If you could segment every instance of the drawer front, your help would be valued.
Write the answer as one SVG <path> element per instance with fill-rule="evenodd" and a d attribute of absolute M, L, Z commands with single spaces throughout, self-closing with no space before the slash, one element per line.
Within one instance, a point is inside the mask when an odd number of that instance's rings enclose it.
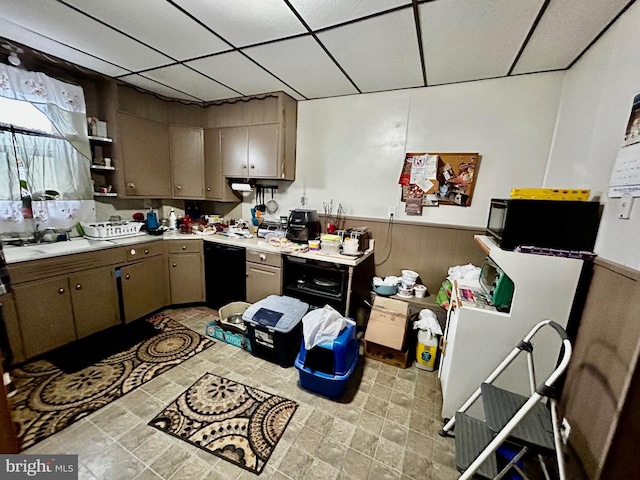
<path fill-rule="evenodd" d="M 168 241 L 169 254 L 185 253 L 201 253 L 203 250 L 203 241 L 198 239 L 193 240 L 175 241 Z"/>
<path fill-rule="evenodd" d="M 127 248 L 127 261 L 132 261 L 164 254 L 165 249 L 165 245 L 163 241 L 159 241 L 155 242 L 133 245 Z"/>
<path fill-rule="evenodd" d="M 255 249 L 247 248 L 246 251 L 246 261 L 249 262 L 272 266 L 277 267 L 281 267 L 282 263 L 281 259 L 281 255 L 278 253 L 266 252 Z"/>

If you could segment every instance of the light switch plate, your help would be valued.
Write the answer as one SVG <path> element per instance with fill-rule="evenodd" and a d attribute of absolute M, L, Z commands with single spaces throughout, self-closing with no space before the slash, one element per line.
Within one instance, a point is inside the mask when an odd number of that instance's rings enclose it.
<path fill-rule="evenodd" d="M 633 203 L 633 197 L 629 196 L 624 196 L 620 198 L 620 202 L 618 206 L 617 218 L 622 219 L 629 219 Z"/>

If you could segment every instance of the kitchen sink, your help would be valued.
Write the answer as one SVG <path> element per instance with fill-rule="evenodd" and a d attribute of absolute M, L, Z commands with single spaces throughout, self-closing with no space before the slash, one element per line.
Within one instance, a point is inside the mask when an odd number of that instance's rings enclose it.
<path fill-rule="evenodd" d="M 2 247 L 7 261 L 10 263 L 49 257 L 74 253 L 96 249 L 96 243 L 86 239 L 77 237 L 79 238 L 73 238 L 67 241 L 34 243 L 26 243 L 22 246 L 8 245 Z"/>

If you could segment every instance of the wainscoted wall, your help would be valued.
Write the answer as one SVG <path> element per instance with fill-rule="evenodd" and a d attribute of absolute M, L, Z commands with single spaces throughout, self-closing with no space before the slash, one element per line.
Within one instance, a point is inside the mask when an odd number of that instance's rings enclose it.
<path fill-rule="evenodd" d="M 484 233 L 482 229 L 449 225 L 440 225 L 399 221 L 391 223 L 387 221 L 367 218 L 350 217 L 345 220 L 345 228 L 368 226 L 375 241 L 374 259 L 376 275 L 384 277 L 390 275 L 401 276 L 401 269 L 410 269 L 419 273 L 421 282 L 425 285 L 432 296 L 436 295 L 441 284 L 446 277 L 450 266 L 472 264 L 480 266 L 486 255 L 474 241 L 474 235 Z"/>
<path fill-rule="evenodd" d="M 640 436 L 640 414 L 638 408 L 640 397 L 640 371 L 638 365 L 640 343 L 640 272 L 597 258 L 561 399 L 561 406 L 571 426 L 570 449 L 572 453 L 570 463 L 571 471 L 568 478 L 577 479 L 583 478 L 598 479 L 633 478 L 637 462 L 637 449 Z"/>

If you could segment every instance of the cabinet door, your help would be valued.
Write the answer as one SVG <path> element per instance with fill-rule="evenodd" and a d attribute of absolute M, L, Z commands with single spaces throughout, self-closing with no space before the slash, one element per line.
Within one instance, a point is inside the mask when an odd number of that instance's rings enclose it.
<path fill-rule="evenodd" d="M 113 267 L 105 267 L 69 276 L 69 282 L 76 329 L 78 339 L 82 338 L 120 323 L 116 285 Z"/>
<path fill-rule="evenodd" d="M 248 127 L 248 165 L 250 178 L 278 178 L 278 124 L 267 124 Z"/>
<path fill-rule="evenodd" d="M 49 351 L 76 340 L 76 335 L 67 277 L 59 277 L 49 280 L 18 285 L 14 287 L 14 296 L 19 317 L 26 357 L 29 358 Z"/>
<path fill-rule="evenodd" d="M 202 128 L 170 126 L 169 130 L 170 136 L 170 150 L 172 174 L 173 198 L 185 198 L 200 199 L 204 198 L 204 143 L 203 132 Z"/>
<path fill-rule="evenodd" d="M 282 290 L 281 285 L 281 268 L 247 262 L 246 267 L 246 301 L 249 303 L 254 303 L 265 298 L 270 295 L 280 295 Z"/>
<path fill-rule="evenodd" d="M 223 175 L 229 177 L 234 177 L 249 178 L 249 174 L 247 170 L 248 148 L 248 131 L 247 127 L 236 127 L 232 128 L 226 128 L 221 130 L 221 143 L 222 165 Z"/>
<path fill-rule="evenodd" d="M 223 175 L 222 170 L 221 129 L 204 129 L 204 136 L 205 175 L 205 198 L 207 199 L 228 202 L 238 202 L 241 200 L 231 188 L 227 180 Z"/>
<path fill-rule="evenodd" d="M 171 198 L 171 174 L 169 148 L 169 129 L 167 125 L 121 113 L 118 116 L 118 129 L 121 145 L 125 192 L 126 197 L 144 197 Z"/>
<path fill-rule="evenodd" d="M 169 256 L 169 269 L 171 300 L 171 304 L 179 304 L 201 302 L 205 301 L 204 286 L 204 273 L 203 258 L 201 254 L 175 254 Z"/>
<path fill-rule="evenodd" d="M 145 316 L 167 305 L 166 262 L 165 257 L 157 256 L 144 261 L 126 266 L 121 268 L 122 301 L 124 312 L 124 322 L 128 323 Z"/>
<path fill-rule="evenodd" d="M 26 359 L 24 351 L 24 347 L 20 325 L 14 299 L 12 293 L 7 293 L 3 295 L 0 295 L 0 306 L 5 323 L 7 335 L 13 356 L 13 363 L 17 363 L 22 362 Z"/>

